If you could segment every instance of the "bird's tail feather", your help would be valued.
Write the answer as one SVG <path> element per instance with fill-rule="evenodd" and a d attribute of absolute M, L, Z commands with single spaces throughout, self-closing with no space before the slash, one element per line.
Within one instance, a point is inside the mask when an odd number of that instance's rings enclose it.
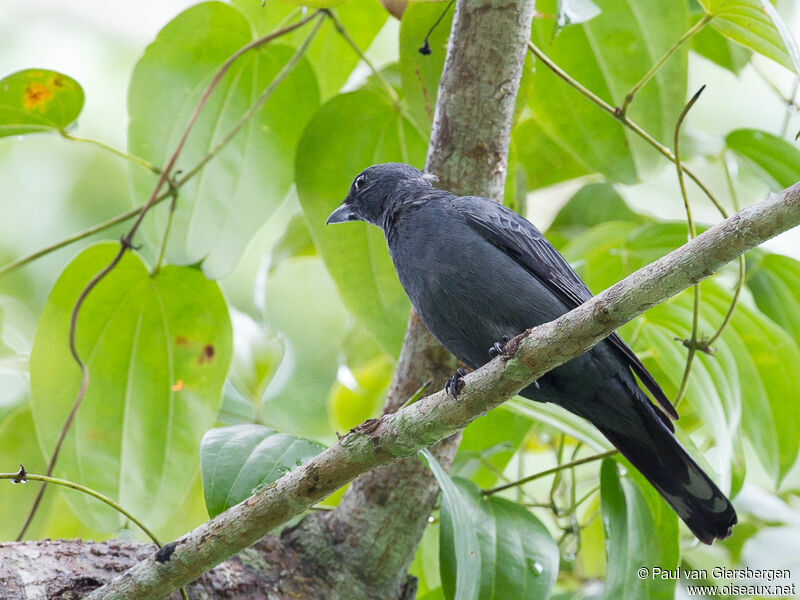
<path fill-rule="evenodd" d="M 710 545 L 715 539 L 723 539 L 729 536 L 732 528 L 737 522 L 737 515 L 730 501 L 699 466 L 667 428 L 639 389 L 641 397 L 634 400 L 640 422 L 639 427 L 620 427 L 619 421 L 610 424 L 593 422 L 604 435 L 660 493 L 699 540 Z"/>

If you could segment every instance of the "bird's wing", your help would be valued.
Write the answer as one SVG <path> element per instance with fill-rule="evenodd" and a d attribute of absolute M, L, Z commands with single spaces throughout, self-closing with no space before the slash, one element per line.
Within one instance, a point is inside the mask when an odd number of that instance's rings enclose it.
<path fill-rule="evenodd" d="M 453 206 L 476 232 L 510 256 L 544 285 L 571 310 L 593 297 L 592 293 L 568 263 L 532 224 L 511 210 L 484 198 L 474 197 L 461 197 L 454 200 Z M 663 391 L 638 358 L 615 331 L 606 339 L 613 345 L 667 414 L 675 420 L 679 415 Z"/>

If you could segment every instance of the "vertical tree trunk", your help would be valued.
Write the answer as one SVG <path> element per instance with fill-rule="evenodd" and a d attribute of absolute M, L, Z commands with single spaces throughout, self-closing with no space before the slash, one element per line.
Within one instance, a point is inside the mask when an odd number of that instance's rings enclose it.
<path fill-rule="evenodd" d="M 457 0 L 455 13 L 436 105 L 426 169 L 440 177 L 439 185 L 456 193 L 485 195 L 498 201 L 502 198 L 513 114 L 533 16 L 534 0 Z M 414 598 L 415 583 L 405 575 L 438 496 L 438 486 L 428 470 L 417 458 L 410 458 L 358 477 L 334 512 L 309 517 L 281 537 L 319 570 L 340 570 L 319 598 Z M 384 412 L 395 412 L 427 379 L 440 388 L 457 366 L 453 357 L 440 346 L 412 310 L 402 350 Z M 450 466 L 461 436 L 455 436 L 434 446 L 434 453 L 445 466 Z"/>

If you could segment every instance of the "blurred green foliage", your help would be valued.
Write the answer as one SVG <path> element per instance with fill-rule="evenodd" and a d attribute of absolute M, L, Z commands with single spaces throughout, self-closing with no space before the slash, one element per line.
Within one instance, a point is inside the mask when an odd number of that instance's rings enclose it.
<path fill-rule="evenodd" d="M 140 243 L 90 295 L 77 322 L 77 349 L 89 366 L 90 385 L 54 472 L 112 496 L 165 537 L 173 538 L 269 483 L 337 439 L 335 434 L 379 413 L 401 345 L 409 309 L 379 230 L 360 223 L 330 231 L 323 223 L 360 169 L 377 162 L 400 161 L 423 167 L 452 13 L 430 35 L 431 55 L 417 52 L 444 3 L 412 3 L 399 25 L 376 0 L 348 0 L 333 9 L 357 51 L 327 16 L 302 59 L 282 81 L 274 80 L 310 31 L 306 26 L 241 57 L 213 93 L 176 165 L 185 175 L 211 150 L 213 159 L 177 191 L 174 213 L 169 198 L 149 213 L 134 243 Z M 691 371 L 677 436 L 733 497 L 742 521 L 728 541 L 699 548 L 647 482 L 615 460 L 583 464 L 484 498 L 477 487 L 490 488 L 608 448 L 607 442 L 585 422 L 555 407 L 515 399 L 467 427 L 450 476 L 433 466 L 444 495 L 412 563 L 421 598 L 493 598 L 676 597 L 683 583 L 636 579 L 635 567 L 769 566 L 767 558 L 798 566 L 800 420 L 794 406 L 800 391 L 800 261 L 762 249 L 748 253 L 743 297 L 710 354 L 699 354 Z M 10 69 L 0 85 L 0 256 L 4 265 L 94 225 L 99 231 L 13 269 L 0 266 L 0 454 L 6 471 L 43 471 L 79 385 L 80 372 L 68 352 L 70 315 L 79 291 L 115 254 L 117 240 L 131 222 L 104 227 L 106 220 L 146 201 L 158 176 L 135 158 L 164 167 L 205 88 L 221 64 L 242 45 L 311 13 L 290 3 L 238 0 L 195 4 L 164 25 L 154 39 L 123 51 L 98 34 L 108 51 L 140 56 L 124 73 L 128 92 L 127 161 L 92 141 L 67 141 L 57 134 L 104 137 L 95 83 L 45 68 Z M 800 155 L 793 139 L 792 75 L 769 59 L 791 68 L 786 29 L 755 0 L 691 2 L 554 0 L 538 3 L 532 40 L 583 85 L 616 107 L 664 53 L 674 52 L 631 102 L 626 115 L 662 143 L 671 146 L 676 117 L 700 77 L 710 88 L 686 121 L 684 158 L 729 208 L 800 180 Z M 685 242 L 687 235 L 673 165 L 541 63 L 527 58 L 517 103 L 505 201 L 539 224 L 595 293 Z M 620 330 L 669 395 L 676 392 L 683 372 L 693 307 L 688 291 L 644 314 Z M 142 535 L 105 507 L 71 490 L 49 490 L 27 537 Z M 712 335 L 733 301 L 737 274 L 732 266 L 701 285 L 700 333 Z M 36 491 L 29 486 L 0 485 L 0 537 L 13 540 Z M 272 82 L 276 91 L 224 148 L 214 149 Z M 679 47 L 678 40 L 701 21 L 707 25 Z M 716 94 L 716 86 L 735 91 L 737 102 Z M 702 223 L 717 218 L 696 205 Z M 380 68 L 371 73 L 363 55 Z M 164 248 L 164 266 L 153 268 Z"/>

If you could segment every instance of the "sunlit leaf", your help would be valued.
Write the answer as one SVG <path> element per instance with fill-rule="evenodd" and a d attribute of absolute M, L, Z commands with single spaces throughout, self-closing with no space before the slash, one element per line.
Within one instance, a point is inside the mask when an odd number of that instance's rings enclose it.
<path fill-rule="evenodd" d="M 792 61 L 789 56 L 780 35 L 771 18 L 765 10 L 761 0 L 700 0 L 701 5 L 708 15 L 712 17 L 710 24 L 719 32 L 734 41 L 782 64 L 788 68 L 793 69 Z"/>
<path fill-rule="evenodd" d="M 601 10 L 592 0 L 558 0 L 556 20 L 557 24 L 560 28 L 566 27 L 570 25 L 583 23 L 592 19 L 600 14 Z"/>
<path fill-rule="evenodd" d="M 75 121 L 83 108 L 84 100 L 84 93 L 79 83 L 67 75 L 55 71 L 40 69 L 27 69 L 10 74 L 0 80 L 0 137 L 50 131 L 64 129 Z"/>
<path fill-rule="evenodd" d="M 347 431 L 371 417 L 379 416 L 395 367 L 386 355 L 379 355 L 357 369 L 349 373 L 352 379 L 344 383 L 340 379 L 335 382 L 328 395 L 328 409 L 332 427 L 337 431 Z"/>
<path fill-rule="evenodd" d="M 318 106 L 320 100 L 313 71 L 304 58 L 247 124 L 194 179 L 181 188 L 165 255 L 173 264 L 195 264 L 202 261 L 204 273 L 215 279 L 229 273 L 237 263 L 251 239 L 282 200 L 291 186 L 294 151 L 304 124 Z M 236 51 L 254 39 L 250 24 L 235 7 L 217 2 L 207 2 L 187 9 L 164 27 L 136 65 L 129 88 L 129 150 L 161 167 L 172 154 L 203 92 L 224 62 Z M 293 47 L 273 43 L 249 52 L 238 59 L 223 78 L 196 123 L 176 168 L 186 171 L 218 145 L 262 93 L 293 54 Z M 135 201 L 140 204 L 150 196 L 156 177 L 138 168 L 131 170 Z M 147 222 L 152 240 L 162 239 L 168 208 L 167 203 L 156 208 Z"/>
<path fill-rule="evenodd" d="M 603 599 L 629 598 L 673 600 L 677 581 L 673 578 L 663 579 L 652 575 L 653 567 L 676 570 L 679 562 L 678 529 L 677 517 L 655 490 L 642 478 L 636 475 L 635 479 L 619 476 L 617 462 L 611 459 L 604 459 L 601 469 L 601 503 L 606 544 L 607 567 Z M 644 577 L 639 576 L 643 567 L 649 569 Z"/>
<path fill-rule="evenodd" d="M 198 450 L 202 433 L 213 425 L 220 402 L 221 390 L 231 357 L 231 328 L 226 305 L 218 287 L 195 268 L 168 266 L 152 276 L 139 257 L 128 252 L 113 271 L 88 294 L 77 323 L 77 349 L 90 371 L 89 388 L 64 443 L 54 474 L 82 483 L 117 500 L 154 528 L 173 515 L 192 483 L 198 467 Z M 120 246 L 104 242 L 86 249 L 67 266 L 51 292 L 39 323 L 31 356 L 31 395 L 36 431 L 45 454 L 49 456 L 81 384 L 81 373 L 69 352 L 68 337 L 72 307 L 89 280 L 110 263 Z M 84 495 L 72 495 L 65 497 L 78 518 L 99 531 L 114 532 L 125 519 L 116 512 Z"/>
<path fill-rule="evenodd" d="M 297 191 L 315 244 L 334 280 L 346 306 L 367 328 L 386 351 L 395 356 L 399 352 L 408 317 L 409 303 L 400 285 L 388 252 L 383 234 L 377 227 L 358 222 L 324 226 L 328 215 L 344 200 L 353 178 L 362 170 L 372 164 L 396 161 L 423 167 L 426 144 L 412 124 L 401 116 L 394 105 L 383 95 L 364 90 L 336 96 L 321 108 L 308 125 L 298 148 L 296 166 Z"/>
<path fill-rule="evenodd" d="M 281 433 L 263 426 L 252 424 L 245 424 L 211 429 L 204 434 L 200 450 L 200 457 L 203 488 L 208 514 L 213 517 L 250 496 L 264 486 L 271 483 L 324 450 L 324 446 L 316 442 Z"/>
<path fill-rule="evenodd" d="M 751 129 L 737 129 L 728 134 L 725 139 L 726 145 L 738 155 L 743 157 L 755 164 L 767 176 L 774 187 L 778 189 L 783 189 L 792 185 L 800 179 L 800 151 L 791 143 L 773 134 L 761 130 Z"/>

